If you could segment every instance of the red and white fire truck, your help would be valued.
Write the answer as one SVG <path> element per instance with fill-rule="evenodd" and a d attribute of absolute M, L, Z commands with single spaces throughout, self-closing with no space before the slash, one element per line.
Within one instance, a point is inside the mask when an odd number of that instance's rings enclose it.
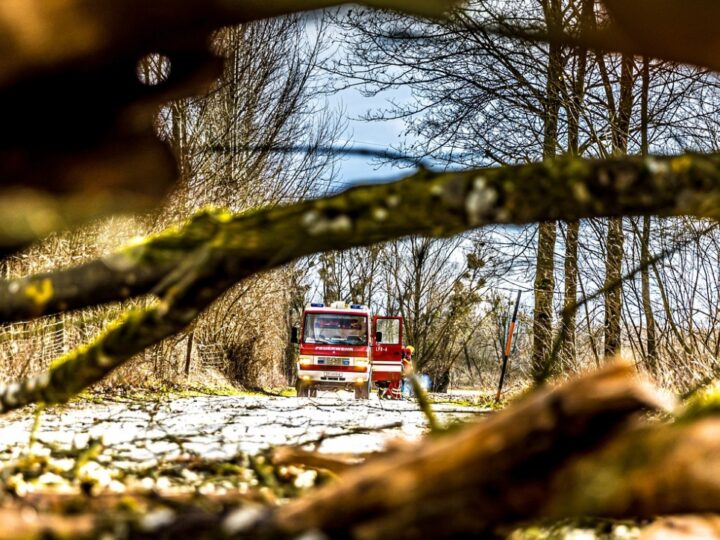
<path fill-rule="evenodd" d="M 356 399 L 368 399 L 373 386 L 379 388 L 382 394 L 395 398 L 399 397 L 399 388 L 403 375 L 404 365 L 410 362 L 409 349 L 404 348 L 402 342 L 403 323 L 401 317 L 389 317 L 372 315 L 368 307 L 358 304 L 346 304 L 342 302 L 335 302 L 327 306 L 319 302 L 310 304 L 304 310 L 300 329 L 294 328 L 292 340 L 300 346 L 297 362 L 297 395 L 301 397 L 315 397 L 318 390 L 353 389 Z"/>

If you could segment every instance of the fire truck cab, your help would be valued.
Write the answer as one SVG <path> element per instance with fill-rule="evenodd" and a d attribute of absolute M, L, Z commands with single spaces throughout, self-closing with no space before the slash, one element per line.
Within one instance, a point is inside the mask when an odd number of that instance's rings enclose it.
<path fill-rule="evenodd" d="M 359 304 L 346 304 L 342 302 L 335 302 L 327 306 L 320 303 L 309 304 L 304 310 L 300 329 L 293 328 L 293 342 L 299 345 L 297 364 L 297 396 L 302 397 L 315 397 L 318 389 L 325 390 L 347 389 L 355 391 L 355 399 L 368 399 L 373 385 L 383 389 L 400 383 L 403 371 L 402 318 L 373 316 L 367 307 Z"/>

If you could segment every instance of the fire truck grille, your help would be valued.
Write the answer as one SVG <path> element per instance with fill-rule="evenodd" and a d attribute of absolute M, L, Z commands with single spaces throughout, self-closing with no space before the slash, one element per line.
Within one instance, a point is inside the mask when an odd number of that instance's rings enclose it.
<path fill-rule="evenodd" d="M 318 357 L 318 364 L 325 365 L 329 365 L 346 366 L 350 365 L 350 358 L 326 357 Z"/>

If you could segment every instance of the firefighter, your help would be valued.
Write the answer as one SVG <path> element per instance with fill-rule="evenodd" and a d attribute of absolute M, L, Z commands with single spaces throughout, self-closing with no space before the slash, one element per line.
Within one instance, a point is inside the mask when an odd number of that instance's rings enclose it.
<path fill-rule="evenodd" d="M 388 387 L 382 392 L 381 397 L 393 400 L 398 400 L 402 399 L 402 390 L 401 385 L 404 377 L 412 373 L 412 354 L 415 350 L 411 345 L 402 349 L 402 364 L 401 379 L 397 381 L 392 381 L 388 383 Z"/>
<path fill-rule="evenodd" d="M 414 347 L 410 345 L 402 349 L 402 386 L 407 385 L 407 379 L 413 372 L 412 354 L 414 353 Z M 402 397 L 402 387 L 399 389 L 400 395 L 400 400 Z"/>

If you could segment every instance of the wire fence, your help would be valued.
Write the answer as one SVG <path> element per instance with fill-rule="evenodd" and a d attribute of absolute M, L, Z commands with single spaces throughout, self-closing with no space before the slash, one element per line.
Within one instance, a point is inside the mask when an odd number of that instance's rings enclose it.
<path fill-rule="evenodd" d="M 0 326 L 0 382 L 4 383 L 48 369 L 51 363 L 91 340 L 112 317 L 106 313 L 104 317 L 82 312 L 49 316 L 31 321 L 23 321 Z M 229 353 L 221 344 L 203 341 L 201 336 L 195 335 L 190 343 L 187 334 L 181 334 L 150 348 L 139 355 L 131 363 L 135 368 L 139 368 L 145 373 L 150 372 L 160 378 L 170 378 L 174 376 L 205 369 L 226 370 L 229 362 Z"/>

